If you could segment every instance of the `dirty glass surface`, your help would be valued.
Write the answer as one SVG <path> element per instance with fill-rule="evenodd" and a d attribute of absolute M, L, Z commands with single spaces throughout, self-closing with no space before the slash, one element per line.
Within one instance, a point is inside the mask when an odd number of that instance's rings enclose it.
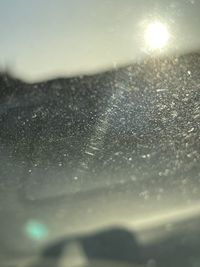
<path fill-rule="evenodd" d="M 184 49 L 179 52 L 176 37 L 162 20 L 158 20 L 145 24 L 143 35 L 146 48 L 142 47 L 144 54 L 139 60 L 125 60 L 125 64 L 118 64 L 112 60 L 112 66 L 102 71 L 101 66 L 95 74 L 81 73 L 70 76 L 68 71 L 41 81 L 28 82 L 4 70 L 0 74 L 0 266 L 32 266 L 32 257 L 42 254 L 44 258 L 61 253 L 64 246 L 77 249 L 82 248 L 89 259 L 113 260 L 119 262 L 124 260 L 132 266 L 170 266 L 195 267 L 200 265 L 199 237 L 200 191 L 200 54 L 197 49 Z M 186 1 L 183 8 L 192 7 L 188 12 L 196 29 L 198 23 L 194 24 L 196 11 L 199 5 L 194 1 Z M 167 47 L 171 40 L 175 48 L 173 53 L 168 53 Z M 37 267 L 56 266 L 57 262 L 50 265 L 41 261 Z M 174 2 L 175 7 L 170 5 L 171 10 L 181 10 L 178 2 Z M 188 33 L 184 27 L 181 31 Z M 180 21 L 184 20 L 180 13 Z M 194 38 L 197 42 L 198 36 Z M 106 250 L 108 243 L 110 247 Z"/>
<path fill-rule="evenodd" d="M 1 75 L 1 188 L 1 252 L 29 253 L 42 243 L 65 234 L 92 229 L 113 224 L 135 223 L 156 216 L 162 216 L 172 212 L 197 206 L 198 211 L 200 174 L 199 169 L 199 83 L 200 71 L 199 67 L 200 57 L 198 53 L 160 59 L 148 59 L 143 62 L 97 75 L 53 80 L 36 84 L 27 84 L 5 75 Z"/>

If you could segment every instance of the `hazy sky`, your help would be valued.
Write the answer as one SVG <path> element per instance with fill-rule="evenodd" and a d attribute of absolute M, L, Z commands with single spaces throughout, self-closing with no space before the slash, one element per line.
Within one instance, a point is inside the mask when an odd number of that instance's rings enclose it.
<path fill-rule="evenodd" d="M 165 1 L 157 0 L 53 0 L 0 0 L 0 30 L 1 34 L 0 45 L 0 67 L 3 69 L 9 69 L 17 75 L 28 80 L 37 80 L 52 76 L 74 75 L 80 73 L 85 73 L 115 66 L 115 65 L 134 61 L 137 57 L 142 57 L 148 54 L 144 42 L 144 37 L 145 27 L 153 21 L 160 21 L 164 23 L 168 26 L 171 38 L 169 46 L 165 52 L 188 50 L 199 47 L 200 43 L 199 27 L 200 25 L 200 1 L 196 0 Z"/>

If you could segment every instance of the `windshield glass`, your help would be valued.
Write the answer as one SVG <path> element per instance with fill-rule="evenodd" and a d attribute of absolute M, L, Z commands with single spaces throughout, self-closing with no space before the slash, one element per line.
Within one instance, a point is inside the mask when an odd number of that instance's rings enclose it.
<path fill-rule="evenodd" d="M 3 25 L 0 62 L 2 66 L 0 77 L 0 257 L 2 264 L 13 263 L 18 266 L 22 260 L 35 256 L 44 248 L 56 240 L 75 235 L 92 232 L 117 225 L 132 229 L 136 235 L 139 244 L 146 244 L 173 233 L 178 235 L 180 227 L 173 228 L 174 223 L 198 216 L 200 209 L 199 195 L 200 191 L 200 142 L 199 137 L 200 115 L 200 65 L 198 22 L 199 3 L 194 1 L 172 1 L 168 3 L 161 1 L 149 1 L 147 5 L 142 1 L 117 1 L 87 2 L 73 1 L 44 2 L 32 1 L 28 4 L 20 0 L 15 11 L 11 2 L 0 1 L 2 17 L 0 19 Z M 181 262 L 182 266 L 198 266 L 195 252 L 191 252 L 187 261 Z M 164 255 L 159 251 L 154 259 L 145 259 L 151 266 Z M 70 21 L 69 25 L 64 23 L 65 14 L 77 14 Z M 195 239 L 188 234 L 187 250 Z M 51 13 L 60 14 L 59 20 L 52 20 Z M 80 29 L 81 23 L 87 26 L 86 31 Z M 12 35 L 8 35 L 7 30 L 13 27 Z M 30 14 L 30 19 L 28 25 L 24 22 Z M 64 24 L 68 33 L 63 36 Z M 69 44 L 64 54 L 65 41 Z M 199 228 L 193 225 L 188 228 L 192 230 Z M 7 66 L 16 61 L 7 71 Z M 39 37 L 38 42 L 34 41 L 35 36 Z M 160 259 L 160 266 L 166 266 Z M 130 29 L 130 16 L 133 20 Z M 89 26 L 93 21 L 98 24 Z M 105 11 L 105 18 L 100 17 Z M 12 42 L 16 39 L 16 47 Z M 101 32 L 96 40 L 96 34 Z M 42 25 L 42 29 L 35 26 Z"/>

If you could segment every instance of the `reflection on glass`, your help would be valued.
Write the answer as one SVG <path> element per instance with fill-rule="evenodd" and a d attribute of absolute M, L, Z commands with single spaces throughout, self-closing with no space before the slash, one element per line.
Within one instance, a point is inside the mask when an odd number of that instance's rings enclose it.
<path fill-rule="evenodd" d="M 43 239 L 48 235 L 48 231 L 46 227 L 41 223 L 37 221 L 33 220 L 32 220 L 28 222 L 25 227 L 25 232 L 29 238 L 31 238 L 33 240 L 39 240 Z"/>
<path fill-rule="evenodd" d="M 145 32 L 145 41 L 149 48 L 154 49 L 159 49 L 163 48 L 167 45 L 169 38 L 169 33 L 167 28 L 163 23 L 159 22 L 153 22 L 148 25 Z"/>

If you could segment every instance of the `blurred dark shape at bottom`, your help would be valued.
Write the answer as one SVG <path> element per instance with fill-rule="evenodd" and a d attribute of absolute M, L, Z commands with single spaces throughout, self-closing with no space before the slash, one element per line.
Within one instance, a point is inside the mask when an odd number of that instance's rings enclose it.
<path fill-rule="evenodd" d="M 61 259 L 70 246 L 74 243 L 78 244 L 84 256 L 87 265 L 93 262 L 106 262 L 111 263 L 115 262 L 118 264 L 122 263 L 129 265 L 137 265 L 141 263 L 140 251 L 137 240 L 134 235 L 130 232 L 124 229 L 120 228 L 116 228 L 112 229 L 107 229 L 97 233 L 89 235 L 81 236 L 73 236 L 59 241 L 45 248 L 41 255 L 40 260 L 35 264 L 30 267 L 55 267 L 59 266 Z M 74 255 L 74 257 L 78 257 L 80 255 Z"/>

